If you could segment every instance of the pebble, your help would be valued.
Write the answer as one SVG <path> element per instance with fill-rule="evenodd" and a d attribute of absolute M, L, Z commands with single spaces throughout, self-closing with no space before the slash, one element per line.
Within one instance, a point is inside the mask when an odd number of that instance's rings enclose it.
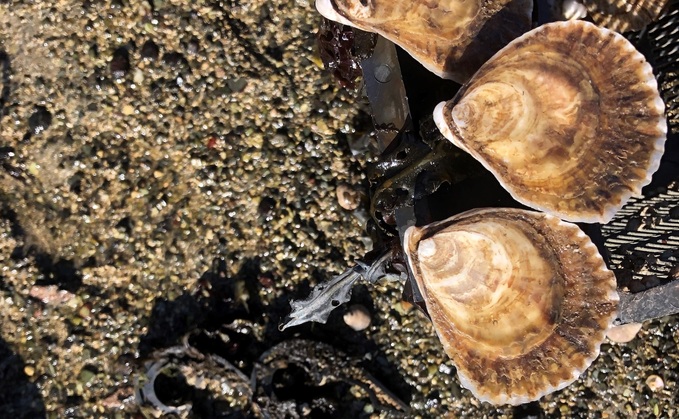
<path fill-rule="evenodd" d="M 61 305 L 75 298 L 74 294 L 65 290 L 59 290 L 58 286 L 54 285 L 43 286 L 37 285 L 33 285 L 29 292 L 30 296 L 41 301 L 46 304 L 51 305 Z"/>
<path fill-rule="evenodd" d="M 122 113 L 127 116 L 132 115 L 134 114 L 135 110 L 133 106 L 128 104 L 122 107 Z"/>
<path fill-rule="evenodd" d="M 664 382 L 662 378 L 660 376 L 656 375 L 650 375 L 646 380 L 646 385 L 648 386 L 651 391 L 655 392 L 660 390 L 664 388 Z"/>
<path fill-rule="evenodd" d="M 231 79 L 227 80 L 227 84 L 231 90 L 233 92 L 237 93 L 243 91 L 247 85 L 247 80 L 243 78 L 238 78 L 236 79 Z"/>
<path fill-rule="evenodd" d="M 28 377 L 32 377 L 35 373 L 35 368 L 32 366 L 28 365 L 24 367 L 24 372 Z"/>
<path fill-rule="evenodd" d="M 96 373 L 87 368 L 83 368 L 80 372 L 78 376 L 78 381 L 82 384 L 86 384 L 88 383 L 95 377 Z"/>
<path fill-rule="evenodd" d="M 623 325 L 611 327 L 608 331 L 607 334 L 608 339 L 614 342 L 619 343 L 625 343 L 629 342 L 634 339 L 642 327 L 642 323 L 631 323 Z"/>
<path fill-rule="evenodd" d="M 408 314 L 414 308 L 413 304 L 410 303 L 406 301 L 400 301 L 395 304 L 394 308 L 401 316 Z"/>
<path fill-rule="evenodd" d="M 360 192 L 350 186 L 346 184 L 340 184 L 336 189 L 336 193 L 339 205 L 344 209 L 351 211 L 355 210 L 359 207 L 361 200 L 362 196 Z"/>
<path fill-rule="evenodd" d="M 224 79 L 226 76 L 226 71 L 221 67 L 217 67 L 214 69 L 215 73 L 215 77 L 218 79 Z"/>
<path fill-rule="evenodd" d="M 366 329 L 370 325 L 371 321 L 371 316 L 368 310 L 362 305 L 356 304 L 357 305 L 352 305 L 344 315 L 343 318 L 344 322 L 355 331 L 360 331 Z"/>
<path fill-rule="evenodd" d="M 144 76 L 142 71 L 139 69 L 135 69 L 134 73 L 133 78 L 134 83 L 138 85 L 142 84 L 144 80 Z"/>

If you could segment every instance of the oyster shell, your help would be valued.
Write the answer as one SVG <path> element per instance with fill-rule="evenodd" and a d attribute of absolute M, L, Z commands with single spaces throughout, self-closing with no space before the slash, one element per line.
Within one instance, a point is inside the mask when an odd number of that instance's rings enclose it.
<path fill-rule="evenodd" d="M 641 30 L 650 23 L 658 19 L 665 6 L 668 4 L 668 0 L 583 0 L 583 4 L 587 9 L 592 20 L 597 24 L 618 32 L 635 31 Z"/>
<path fill-rule="evenodd" d="M 528 31 L 531 27 L 532 1 L 527 0 L 360 0 L 316 0 L 316 6 L 319 12 L 328 19 L 366 31 L 375 32 L 399 45 L 429 70 L 443 78 L 451 79 L 459 83 L 466 82 L 484 62 L 513 39 Z"/>
<path fill-rule="evenodd" d="M 664 108 L 651 67 L 627 40 L 614 32 L 583 21 L 571 21 L 546 24 L 516 39 L 487 62 L 451 101 L 440 103 L 433 112 L 436 125 L 445 137 L 480 161 L 519 202 L 569 221 L 582 222 L 608 222 L 631 196 L 640 193 L 660 164 L 667 132 Z"/>
<path fill-rule="evenodd" d="M 410 267 L 423 296 L 434 327 L 446 352 L 456 365 L 460 383 L 481 400 L 497 404 L 520 404 L 538 399 L 573 382 L 598 356 L 600 344 L 615 317 L 618 298 L 614 274 L 606 268 L 596 248 L 585 234 L 575 225 L 546 214 L 514 209 L 482 209 L 470 211 L 424 227 L 410 227 L 405 234 L 405 247 Z"/>

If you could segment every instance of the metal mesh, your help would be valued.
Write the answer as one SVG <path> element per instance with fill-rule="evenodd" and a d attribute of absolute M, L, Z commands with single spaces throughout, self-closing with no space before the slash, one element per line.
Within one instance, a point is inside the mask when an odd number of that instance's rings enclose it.
<path fill-rule="evenodd" d="M 628 39 L 643 53 L 652 65 L 657 78 L 661 94 L 666 105 L 668 120 L 668 131 L 675 134 L 679 134 L 679 2 L 674 2 L 657 22 L 652 23 L 645 30 L 627 35 Z"/>
<path fill-rule="evenodd" d="M 679 264 L 679 189 L 677 182 L 673 182 L 667 190 L 652 197 L 634 198 L 621 210 L 609 224 L 602 226 L 602 231 L 607 249 L 611 252 L 610 259 L 611 268 L 615 270 L 620 286 L 634 292 L 664 283 L 676 274 L 676 268 Z"/>

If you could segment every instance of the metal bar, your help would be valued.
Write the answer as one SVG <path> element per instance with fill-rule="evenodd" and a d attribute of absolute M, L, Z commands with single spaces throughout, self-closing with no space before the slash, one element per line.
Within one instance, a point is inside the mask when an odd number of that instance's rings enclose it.
<path fill-rule="evenodd" d="M 403 127 L 410 123 L 410 112 L 395 45 L 381 36 L 379 36 L 372 55 L 361 62 L 366 92 L 371 106 L 374 123 L 377 130 L 377 137 L 380 150 L 384 151 Z"/>
<path fill-rule="evenodd" d="M 662 285 L 634 294 L 628 293 L 620 293 L 619 317 L 616 324 L 638 323 L 649 320 L 675 314 L 679 312 L 679 281 L 672 281 L 672 282 Z"/>

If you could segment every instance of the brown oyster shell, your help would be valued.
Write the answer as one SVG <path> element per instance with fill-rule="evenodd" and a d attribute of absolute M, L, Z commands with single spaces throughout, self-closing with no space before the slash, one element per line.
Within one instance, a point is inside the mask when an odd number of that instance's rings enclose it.
<path fill-rule="evenodd" d="M 583 0 L 583 3 L 587 9 L 591 18 L 596 24 L 618 32 L 637 31 L 642 29 L 650 23 L 658 19 L 662 11 L 668 3 L 668 0 Z"/>
<path fill-rule="evenodd" d="M 615 316 L 619 299 L 614 275 L 606 267 L 596 248 L 585 234 L 575 225 L 546 214 L 516 209 L 482 209 L 468 212 L 421 228 L 412 227 L 407 230 L 404 241 L 410 267 L 424 298 L 428 312 L 445 351 L 455 364 L 461 384 L 481 400 L 497 404 L 520 404 L 536 400 L 573 382 L 598 356 L 600 345 Z"/>
<path fill-rule="evenodd" d="M 316 6 L 320 13 L 328 19 L 352 26 L 365 31 L 377 33 L 399 45 L 429 70 L 441 77 L 464 84 L 482 64 L 505 45 L 531 28 L 532 1 L 528 0 L 316 0 Z"/>
<path fill-rule="evenodd" d="M 651 67 L 627 40 L 614 32 L 583 21 L 570 21 L 546 24 L 516 39 L 487 62 L 459 92 L 453 100 L 439 104 L 434 112 L 434 120 L 444 136 L 479 160 L 518 201 L 526 205 L 574 222 L 608 222 L 632 195 L 638 195 L 659 166 L 667 133 L 664 108 Z"/>

